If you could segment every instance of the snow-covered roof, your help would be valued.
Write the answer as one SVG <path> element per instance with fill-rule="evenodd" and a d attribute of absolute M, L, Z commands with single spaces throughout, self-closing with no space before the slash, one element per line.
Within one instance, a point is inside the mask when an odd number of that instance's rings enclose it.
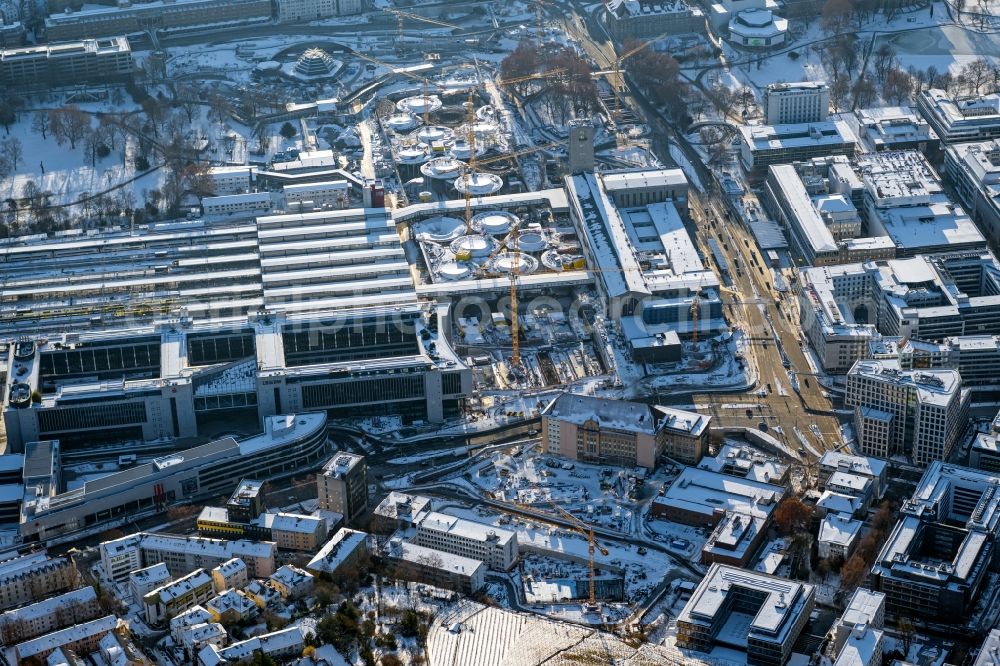
<path fill-rule="evenodd" d="M 326 523 L 325 519 L 308 515 L 280 512 L 276 513 L 263 513 L 250 523 L 275 531 L 284 532 L 293 532 L 303 534 L 315 534 L 317 530 Z"/>
<path fill-rule="evenodd" d="M 387 544 L 386 553 L 388 557 L 408 562 L 418 563 L 422 566 L 435 568 L 445 571 L 470 576 L 485 565 L 482 561 L 426 547 L 394 538 Z"/>
<path fill-rule="evenodd" d="M 766 517 L 773 511 L 778 501 L 784 496 L 785 490 L 778 486 L 687 466 L 662 495 L 653 499 L 653 504 L 682 509 L 687 512 L 698 513 L 710 517 L 721 511 L 732 511 L 751 516 Z"/>
<path fill-rule="evenodd" d="M 96 601 L 97 596 L 93 586 L 87 586 L 28 605 L 20 608 L 9 610 L 0 615 L 0 625 L 4 625 L 10 622 L 21 621 L 29 623 L 36 619 L 47 617 L 61 608 L 73 608 Z"/>
<path fill-rule="evenodd" d="M 867 666 L 872 663 L 874 659 L 882 659 L 882 642 L 883 632 L 864 625 L 858 625 L 852 629 L 833 666 Z"/>
<path fill-rule="evenodd" d="M 364 456 L 345 451 L 336 451 L 322 468 L 322 475 L 332 478 L 339 478 L 345 475 L 365 460 Z"/>
<path fill-rule="evenodd" d="M 305 567 L 312 571 L 330 573 L 335 573 L 343 563 L 351 558 L 358 549 L 366 547 L 369 537 L 367 533 L 347 528 L 342 528 L 327 541 Z"/>
<path fill-rule="evenodd" d="M 165 606 L 178 598 L 205 587 L 211 587 L 213 579 L 202 569 L 197 569 L 176 580 L 154 590 L 146 595 L 145 599 L 151 599 L 150 603 L 161 603 Z"/>
<path fill-rule="evenodd" d="M 818 534 L 818 542 L 834 544 L 850 549 L 852 543 L 857 539 L 863 526 L 863 522 L 838 513 L 830 513 L 821 522 Z"/>
<path fill-rule="evenodd" d="M 483 542 L 494 542 L 498 545 L 503 546 L 516 536 L 514 532 L 491 525 L 481 523 L 436 512 L 429 512 L 419 522 L 420 529 L 457 535 L 468 540 Z"/>
<path fill-rule="evenodd" d="M 24 660 L 39 654 L 48 652 L 58 647 L 82 641 L 88 638 L 102 635 L 114 630 L 118 626 L 119 619 L 113 615 L 109 615 L 71 626 L 21 643 L 15 647 L 19 660 Z"/>
<path fill-rule="evenodd" d="M 654 435 L 657 428 L 657 417 L 651 406 L 647 404 L 568 393 L 561 393 L 543 412 L 546 417 L 581 425 L 590 422 L 595 422 L 601 428 Z"/>

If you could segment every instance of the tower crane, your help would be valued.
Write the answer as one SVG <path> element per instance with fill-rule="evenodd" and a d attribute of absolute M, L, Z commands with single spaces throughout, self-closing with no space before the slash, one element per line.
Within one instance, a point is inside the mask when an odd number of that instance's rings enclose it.
<path fill-rule="evenodd" d="M 550 505 L 564 518 L 572 524 L 575 530 L 586 536 L 588 543 L 588 559 L 589 579 L 588 600 L 590 607 L 596 607 L 596 580 L 595 553 L 599 550 L 602 555 L 606 557 L 609 553 L 607 549 L 597 543 L 594 534 L 593 527 L 559 506 L 551 500 Z"/>
<path fill-rule="evenodd" d="M 616 56 L 613 69 L 601 71 L 593 73 L 595 75 L 613 75 L 613 81 L 615 101 L 614 117 L 616 121 L 621 118 L 621 99 L 620 94 L 624 85 L 622 77 L 622 65 L 625 60 L 647 48 L 661 39 L 668 36 L 673 33 L 668 31 L 642 42 L 638 45 L 623 53 Z"/>
<path fill-rule="evenodd" d="M 356 51 L 350 52 L 357 57 L 377 65 L 389 68 L 393 73 L 405 76 L 421 83 L 424 106 L 423 121 L 425 125 L 429 125 L 429 101 L 428 88 L 437 85 L 427 78 L 416 73 L 370 56 Z"/>
<path fill-rule="evenodd" d="M 395 15 L 397 20 L 398 44 L 396 49 L 403 50 L 404 46 L 404 18 L 419 21 L 433 25 L 455 29 L 461 29 L 460 26 L 444 21 L 438 19 L 434 19 L 416 14 L 392 8 L 384 8 L 383 11 Z"/>

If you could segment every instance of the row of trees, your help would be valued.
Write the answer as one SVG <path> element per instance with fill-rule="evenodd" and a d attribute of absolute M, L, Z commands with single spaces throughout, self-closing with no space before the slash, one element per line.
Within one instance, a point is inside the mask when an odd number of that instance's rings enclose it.
<path fill-rule="evenodd" d="M 541 47 L 532 41 L 522 41 L 500 64 L 500 73 L 503 80 L 523 79 L 509 85 L 521 97 L 536 93 L 542 94 L 542 101 L 551 117 L 564 125 L 569 118 L 587 116 L 596 111 L 598 104 L 597 88 L 593 78 L 591 64 L 575 50 L 567 47 L 555 49 Z M 539 78 L 525 78 L 538 74 Z"/>

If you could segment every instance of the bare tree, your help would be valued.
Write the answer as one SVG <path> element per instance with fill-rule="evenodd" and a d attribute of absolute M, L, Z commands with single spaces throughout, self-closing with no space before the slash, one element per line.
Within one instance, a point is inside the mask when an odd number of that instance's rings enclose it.
<path fill-rule="evenodd" d="M 895 49 L 887 42 L 883 42 L 875 52 L 872 58 L 872 64 L 875 74 L 875 78 L 880 84 L 884 83 L 887 73 L 896 66 L 897 60 Z"/>
<path fill-rule="evenodd" d="M 982 87 L 986 84 L 990 77 L 990 62 L 981 57 L 970 62 L 962 68 L 961 74 L 970 90 L 976 95 L 980 95 Z"/>
<path fill-rule="evenodd" d="M 10 163 L 13 170 L 17 170 L 19 162 L 23 155 L 23 147 L 19 138 L 15 137 L 11 137 L 3 142 L 2 149 L 2 153 Z"/>
<path fill-rule="evenodd" d="M 34 114 L 32 121 L 32 130 L 41 134 L 43 139 L 46 139 L 52 125 L 50 114 L 46 111 L 39 111 Z"/>

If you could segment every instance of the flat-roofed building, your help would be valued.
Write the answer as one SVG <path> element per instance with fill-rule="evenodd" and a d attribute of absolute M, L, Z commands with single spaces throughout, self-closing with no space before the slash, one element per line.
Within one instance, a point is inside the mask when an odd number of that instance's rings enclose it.
<path fill-rule="evenodd" d="M 23 89 L 40 87 L 75 86 L 88 83 L 104 83 L 128 80 L 136 72 L 129 41 L 124 37 L 103 38 L 0 50 L 0 85 Z"/>
<path fill-rule="evenodd" d="M 887 360 L 859 360 L 848 374 L 845 405 L 855 409 L 854 423 L 859 449 L 863 454 L 883 458 L 899 454 L 908 455 L 916 465 L 925 466 L 934 461 L 947 460 L 958 438 L 967 426 L 970 391 L 962 386 L 961 376 L 955 370 L 927 370 L 901 371 L 897 361 Z"/>
<path fill-rule="evenodd" d="M 282 192 L 286 210 L 304 212 L 327 207 L 345 208 L 350 202 L 350 184 L 345 180 L 334 180 L 324 182 L 287 185 L 283 187 Z"/>
<path fill-rule="evenodd" d="M 362 0 L 276 0 L 278 22 L 285 23 L 312 21 L 338 16 L 354 15 L 360 13 L 365 6 Z"/>
<path fill-rule="evenodd" d="M 766 86 L 764 93 L 764 110 L 765 122 L 770 125 L 821 122 L 827 119 L 829 112 L 829 88 L 824 81 L 804 81 L 787 83 L 773 83 Z"/>
<path fill-rule="evenodd" d="M 807 623 L 815 604 L 815 591 L 812 585 L 719 564 L 713 564 L 677 618 L 677 646 L 701 652 L 711 652 L 715 646 L 729 647 L 746 653 L 747 663 L 753 666 L 783 666 L 790 658 L 793 646 Z"/>
<path fill-rule="evenodd" d="M 944 158 L 944 174 L 954 186 L 959 198 L 983 232 L 994 246 L 1000 243 L 1000 139 L 994 138 L 983 141 L 953 144 L 947 147 Z"/>
<path fill-rule="evenodd" d="M 1000 95 L 996 94 L 965 96 L 952 95 L 941 89 L 931 88 L 919 93 L 917 97 L 918 108 L 944 143 L 954 143 L 964 141 L 975 141 L 1000 136 Z"/>
<path fill-rule="evenodd" d="M 499 571 L 509 571 L 519 557 L 519 550 L 516 532 L 436 512 L 430 512 L 425 515 L 416 526 L 416 532 L 413 541 L 418 545 L 449 553 L 483 561 L 492 569 Z"/>
<path fill-rule="evenodd" d="M 249 166 L 213 166 L 208 169 L 207 176 L 211 184 L 211 190 L 214 195 L 238 194 L 250 191 L 253 183 L 253 179 L 256 168 Z"/>
<path fill-rule="evenodd" d="M 270 20 L 272 12 L 271 3 L 267 0 L 182 0 L 169 3 L 148 3 L 125 6 L 88 6 L 81 10 L 52 13 L 44 20 L 44 30 L 49 40 L 60 40 L 135 34 L 152 29 L 167 33 L 187 28 L 204 27 L 213 24 L 225 24 L 265 22 Z"/>
<path fill-rule="evenodd" d="M 114 581 L 126 580 L 130 571 L 163 562 L 174 577 L 184 575 L 197 568 L 211 569 L 236 557 L 244 561 L 251 577 L 266 577 L 275 571 L 276 546 L 273 542 L 229 541 L 189 536 L 176 536 L 164 534 L 139 532 L 125 537 L 101 543 L 99 547 L 102 565 L 106 574 Z"/>
<path fill-rule="evenodd" d="M 606 25 L 611 36 L 617 41 L 622 42 L 629 39 L 650 38 L 666 34 L 701 33 L 706 30 L 705 16 L 701 9 L 682 0 L 612 0 L 606 4 Z"/>
<path fill-rule="evenodd" d="M 889 535 L 872 568 L 869 578 L 872 589 L 885 593 L 887 610 L 917 618 L 957 620 L 968 616 L 976 606 L 978 597 L 995 569 L 997 533 L 1000 528 L 1000 478 L 996 474 L 934 461 L 929 465 L 911 497 L 901 505 L 899 520 Z"/>
<path fill-rule="evenodd" d="M 128 585 L 134 603 L 141 603 L 146 594 L 167 584 L 173 579 L 165 564 L 161 562 L 156 564 L 133 571 L 128 575 Z"/>
<path fill-rule="evenodd" d="M 817 157 L 833 155 L 854 156 L 857 139 L 848 124 L 840 120 L 822 122 L 779 125 L 739 126 L 741 140 L 740 153 L 741 161 L 751 180 L 760 180 L 765 176 L 767 167 L 773 164 L 785 164 Z"/>
<path fill-rule="evenodd" d="M 316 476 L 318 499 L 320 508 L 342 514 L 347 523 L 353 523 L 364 516 L 368 509 L 368 490 L 367 465 L 364 456 L 338 450 L 327 462 Z"/>
<path fill-rule="evenodd" d="M 384 555 L 390 564 L 392 575 L 403 580 L 423 583 L 469 595 L 473 594 L 481 589 L 485 583 L 486 564 L 480 560 L 422 546 L 404 541 L 399 538 L 392 538 L 385 548 Z"/>
<path fill-rule="evenodd" d="M 854 112 L 859 126 L 858 135 L 869 152 L 878 152 L 902 150 L 916 150 L 922 153 L 935 164 L 941 156 L 941 142 L 936 132 L 925 119 L 909 106 L 896 106 L 894 107 L 878 107 L 859 109 Z"/>
<path fill-rule="evenodd" d="M 268 192 L 251 192 L 207 197 L 202 198 L 202 208 L 205 216 L 221 217 L 226 216 L 249 216 L 268 213 L 275 207 L 272 195 Z"/>

